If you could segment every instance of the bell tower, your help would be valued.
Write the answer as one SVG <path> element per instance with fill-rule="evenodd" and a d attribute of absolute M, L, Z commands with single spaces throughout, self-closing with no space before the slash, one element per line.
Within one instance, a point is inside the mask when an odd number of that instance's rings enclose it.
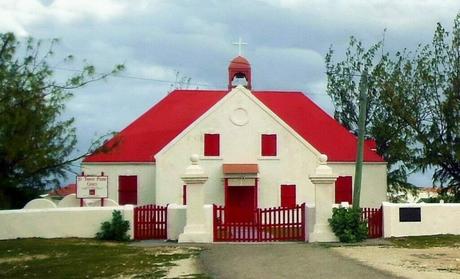
<path fill-rule="evenodd" d="M 242 46 L 248 44 L 242 41 L 241 36 L 238 41 L 232 44 L 238 46 L 238 56 L 233 59 L 230 63 L 228 68 L 229 76 L 228 89 L 230 90 L 238 85 L 244 85 L 247 89 L 251 90 L 251 68 L 250 64 L 247 59 L 242 56 Z"/>
<path fill-rule="evenodd" d="M 244 85 L 247 89 L 251 90 L 251 68 L 250 64 L 247 59 L 241 56 L 238 56 L 232 60 L 229 65 L 228 70 L 229 76 L 228 85 L 228 89 L 230 90 L 238 85 Z"/>

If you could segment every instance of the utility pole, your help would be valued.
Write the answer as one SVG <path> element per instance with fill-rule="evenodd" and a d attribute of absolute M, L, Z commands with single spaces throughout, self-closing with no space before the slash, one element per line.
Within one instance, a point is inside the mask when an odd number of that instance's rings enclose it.
<path fill-rule="evenodd" d="M 367 69 L 365 69 L 361 76 L 360 84 L 359 91 L 360 89 L 359 100 L 359 111 L 358 134 L 357 159 L 356 160 L 355 175 L 353 197 L 353 208 L 356 209 L 360 208 L 360 197 L 362 176 L 363 156 L 364 139 L 365 131 L 366 114 L 367 106 L 367 92 L 368 86 L 367 81 Z"/>

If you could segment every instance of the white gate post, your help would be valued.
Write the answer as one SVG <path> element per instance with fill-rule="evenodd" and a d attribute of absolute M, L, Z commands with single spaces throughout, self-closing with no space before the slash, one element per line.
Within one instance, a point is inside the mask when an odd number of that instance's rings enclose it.
<path fill-rule="evenodd" d="M 179 235 L 178 242 L 212 242 L 212 233 L 206 229 L 206 222 L 204 210 L 204 193 L 203 191 L 204 185 L 208 178 L 206 173 L 198 163 L 200 157 L 196 154 L 192 154 L 190 158 L 192 164 L 187 168 L 184 174 L 181 178 L 187 186 L 187 199 L 186 220 L 186 224 L 183 233 Z"/>
<path fill-rule="evenodd" d="M 334 234 L 329 226 L 328 219 L 332 217 L 332 212 L 335 196 L 334 192 L 335 188 L 335 183 L 337 176 L 332 173 L 332 169 L 327 164 L 327 156 L 322 153 L 319 157 L 320 164 L 316 169 L 315 174 L 309 177 L 311 181 L 315 186 L 315 222 L 313 231 L 309 236 L 309 242 L 329 242 L 338 241 L 337 237 Z"/>

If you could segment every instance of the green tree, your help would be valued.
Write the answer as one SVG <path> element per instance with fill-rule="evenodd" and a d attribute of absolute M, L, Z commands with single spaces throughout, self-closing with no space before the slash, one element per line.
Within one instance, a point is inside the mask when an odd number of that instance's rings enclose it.
<path fill-rule="evenodd" d="M 56 80 L 48 61 L 53 55 L 53 48 L 58 40 L 47 41 L 44 47 L 42 41 L 30 38 L 24 41 L 18 41 L 13 33 L 0 33 L 0 208 L 15 208 L 22 207 L 27 200 L 34 197 L 47 186 L 56 184 L 60 178 L 65 177 L 69 167 L 69 163 L 79 159 L 86 154 L 81 155 L 74 158 L 69 158 L 77 142 L 73 118 L 63 119 L 63 113 L 65 109 L 65 102 L 73 96 L 70 90 L 81 87 L 90 82 L 102 79 L 123 69 L 123 65 L 117 65 L 112 72 L 104 74 L 97 74 L 93 66 L 88 64 L 84 65 L 82 70 L 61 83 Z M 64 59 L 67 63 L 73 59 L 72 55 Z M 97 146 L 96 141 L 93 146 Z"/>
<path fill-rule="evenodd" d="M 332 59 L 334 53 L 331 48 L 326 57 L 328 83 L 327 92 L 331 97 L 336 108 L 334 116 L 348 129 L 355 132 L 357 128 L 358 110 L 357 98 L 359 81 L 364 70 L 368 70 L 368 92 L 369 102 L 366 125 L 367 137 L 376 139 L 377 150 L 388 163 L 389 171 L 388 175 L 389 191 L 393 193 L 414 188 L 407 180 L 407 174 L 416 171 L 425 171 L 430 167 L 435 169 L 433 180 L 446 190 L 452 190 L 459 199 L 460 185 L 460 133 L 459 129 L 460 97 L 460 13 L 454 21 L 453 32 L 450 34 L 438 23 L 433 40 L 430 44 L 420 45 L 413 53 L 406 50 L 392 54 L 383 51 L 383 42 L 379 42 L 366 50 L 360 42 L 352 37 L 344 60 L 334 64 Z"/>

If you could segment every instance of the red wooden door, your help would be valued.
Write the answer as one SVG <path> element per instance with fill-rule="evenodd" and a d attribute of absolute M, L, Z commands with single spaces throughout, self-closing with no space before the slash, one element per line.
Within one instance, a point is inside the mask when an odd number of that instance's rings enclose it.
<path fill-rule="evenodd" d="M 119 204 L 121 205 L 128 204 L 132 204 L 136 205 L 137 203 L 137 176 L 119 176 Z"/>
<path fill-rule="evenodd" d="M 230 222 L 253 222 L 255 217 L 255 213 L 254 212 L 256 208 L 255 199 L 255 186 L 234 186 L 232 187 L 228 187 L 228 205 L 226 205 L 227 211 L 227 220 Z"/>

